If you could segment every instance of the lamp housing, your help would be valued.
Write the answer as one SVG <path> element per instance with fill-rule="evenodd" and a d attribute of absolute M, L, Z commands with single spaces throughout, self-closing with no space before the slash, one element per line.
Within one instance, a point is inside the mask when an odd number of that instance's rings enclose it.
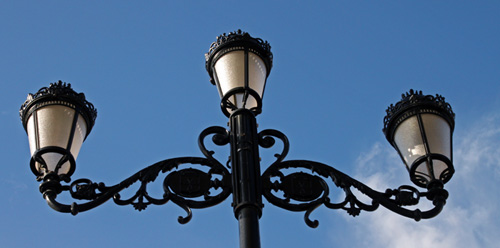
<path fill-rule="evenodd" d="M 455 122 L 454 121 L 455 116 L 449 103 L 440 95 L 423 95 L 421 91 L 410 90 L 410 91 L 402 95 L 402 99 L 394 105 L 391 104 L 386 111 L 387 113 L 384 119 L 384 126 L 383 131 L 390 144 L 396 149 L 407 168 L 410 174 L 410 178 L 412 182 L 421 187 L 428 187 L 436 180 L 445 183 L 450 180 L 454 172 L 452 148 L 452 136 Z"/>
<path fill-rule="evenodd" d="M 28 135 L 31 155 L 30 168 L 40 181 L 46 174 L 57 174 L 61 179 L 68 180 L 75 170 L 75 160 L 84 141 L 90 132 L 95 122 L 97 112 L 93 105 L 85 99 L 84 93 L 77 93 L 71 88 L 71 84 L 68 84 L 58 81 L 40 89 L 37 93 L 28 95 L 27 99 L 21 107 L 20 112 L 20 117 L 24 127 Z"/>
<path fill-rule="evenodd" d="M 269 43 L 259 38 L 253 38 L 247 33 L 240 30 L 218 36 L 216 41 L 211 44 L 209 51 L 205 54 L 206 64 L 206 69 L 210 76 L 210 82 L 217 86 L 221 100 L 221 108 L 224 114 L 229 117 L 231 113 L 238 109 L 242 108 L 251 110 L 255 115 L 260 114 L 262 107 L 262 100 L 266 82 L 272 67 L 273 56 L 271 52 L 271 47 Z"/>

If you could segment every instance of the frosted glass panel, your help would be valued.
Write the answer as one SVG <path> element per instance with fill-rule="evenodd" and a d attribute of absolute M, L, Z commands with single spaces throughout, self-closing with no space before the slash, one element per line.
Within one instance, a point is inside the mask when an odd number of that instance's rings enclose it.
<path fill-rule="evenodd" d="M 218 81 L 222 96 L 232 89 L 245 86 L 245 53 L 241 50 L 230 52 L 222 56 L 217 61 L 214 67 L 217 75 Z M 267 73 L 265 63 L 260 57 L 250 51 L 248 54 L 248 86 L 257 92 L 262 99 Z M 243 92 L 242 94 L 238 94 L 229 99 L 238 108 L 251 108 L 257 106 L 257 101 L 249 94 L 245 107 L 244 105 Z"/>
<path fill-rule="evenodd" d="M 260 57 L 253 53 L 249 52 L 249 84 L 250 88 L 254 89 L 259 95 L 262 98 L 263 93 L 266 80 L 266 76 L 267 70 L 264 62 Z"/>
<path fill-rule="evenodd" d="M 416 175 L 424 177 L 427 182 L 430 182 L 430 177 L 429 168 L 427 162 L 428 161 L 424 161 L 418 165 L 416 169 Z"/>
<path fill-rule="evenodd" d="M 62 157 L 62 155 L 58 153 L 47 153 L 42 155 L 42 157 L 46 163 L 49 171 L 55 171 L 56 167 L 58 163 Z M 61 174 L 67 174 L 70 169 L 70 165 L 69 161 L 67 161 L 59 168 L 58 172 L 59 176 Z M 40 170 L 41 165 L 37 162 L 36 164 L 36 168 L 39 172 Z"/>
<path fill-rule="evenodd" d="M 439 160 L 433 160 L 433 166 L 434 174 L 436 179 L 440 179 L 441 177 L 441 175 L 448 167 L 445 163 Z"/>
<path fill-rule="evenodd" d="M 44 107 L 37 110 L 38 126 L 40 147 L 55 146 L 66 148 L 68 144 L 68 141 L 74 117 L 75 111 L 74 109 L 61 105 L 50 105 L 45 107 Z"/>
<path fill-rule="evenodd" d="M 229 98 L 229 101 L 233 103 L 233 104 L 236 103 L 235 105 L 239 108 L 247 108 L 247 109 L 258 106 L 257 105 L 257 102 L 255 98 L 253 96 L 249 95 L 246 101 L 246 103 L 245 105 L 244 99 L 244 95 L 243 93 L 239 93 L 237 94 L 236 94 L 232 97 Z"/>
<path fill-rule="evenodd" d="M 233 88 L 240 87 L 244 87 L 245 80 L 244 78 L 245 74 L 244 57 L 244 51 L 234 51 L 226 54 L 219 58 L 214 66 L 216 71 L 220 89 L 223 95 Z"/>
<path fill-rule="evenodd" d="M 441 179 L 441 175 L 448 167 L 445 163 L 439 160 L 434 159 L 432 162 L 432 166 L 433 174 L 435 175 L 431 175 L 427 161 L 424 161 L 417 166 L 416 171 L 416 175 L 418 175 L 422 176 L 429 182 L 433 179 Z"/>
<path fill-rule="evenodd" d="M 76 159 L 79 153 L 81 147 L 86 136 L 87 131 L 87 127 L 86 123 L 84 119 L 81 115 L 78 115 L 78 119 L 76 124 L 75 133 L 73 138 L 73 142 L 71 148 L 71 153 L 73 156 L 76 161 Z"/>
<path fill-rule="evenodd" d="M 409 166 L 418 158 L 426 154 L 425 149 L 421 135 L 419 126 L 417 116 L 412 116 L 401 123 L 397 128 L 395 132 L 394 139 L 395 142 L 400 151 L 405 163 Z"/>
<path fill-rule="evenodd" d="M 428 141 L 429 147 L 431 153 L 436 153 L 444 155 L 451 159 L 451 138 L 450 127 L 445 119 L 437 115 L 433 114 L 422 114 L 422 119 L 425 130 L 426 136 Z"/>
<path fill-rule="evenodd" d="M 27 125 L 27 131 L 30 149 L 30 154 L 33 155 L 37 148 L 36 143 L 35 125 L 34 121 L 34 117 L 35 116 L 31 115 L 28 120 Z"/>
<path fill-rule="evenodd" d="M 427 154 L 426 152 L 421 135 L 417 116 L 415 115 L 402 122 L 396 130 L 394 138 L 395 141 L 407 166 L 411 166 L 416 159 Z M 420 114 L 428 145 L 429 151 L 433 154 L 443 154 L 451 160 L 451 138 L 450 127 L 445 119 L 437 115 L 429 113 Z M 440 179 L 443 172 L 448 168 L 447 164 L 439 160 L 433 159 L 432 164 L 428 164 L 427 160 L 422 161 L 422 163 L 418 164 L 416 170 L 416 175 L 422 176 L 428 182 L 434 179 Z"/>
<path fill-rule="evenodd" d="M 37 123 L 35 123 L 35 118 L 33 113 L 29 118 L 27 124 L 27 130 L 30 146 L 30 150 L 32 157 L 35 152 L 38 149 L 51 146 L 60 147 L 64 149 L 68 149 L 68 142 L 74 119 L 75 110 L 69 107 L 61 105 L 50 105 L 41 108 L 36 111 L 37 118 Z M 75 131 L 71 145 L 70 152 L 73 156 L 76 160 L 83 142 L 86 136 L 87 130 L 87 126 L 83 117 L 79 113 L 75 128 Z M 62 154 L 52 152 L 43 154 L 42 157 L 46 163 L 49 171 L 55 171 L 55 168 L 62 156 Z M 67 174 L 70 168 L 70 163 L 66 161 L 59 170 L 58 174 Z M 38 126 L 39 142 L 39 146 L 37 148 L 35 130 L 35 126 Z M 36 169 L 40 171 L 40 163 L 35 163 Z"/>

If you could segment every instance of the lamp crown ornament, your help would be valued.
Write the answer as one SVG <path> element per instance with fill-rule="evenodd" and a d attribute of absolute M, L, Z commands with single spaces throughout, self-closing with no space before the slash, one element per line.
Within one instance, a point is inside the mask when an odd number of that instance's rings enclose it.
<path fill-rule="evenodd" d="M 435 96 L 431 95 L 424 95 L 422 91 L 418 91 L 411 88 L 409 91 L 401 95 L 401 100 L 395 104 L 390 104 L 386 111 L 386 115 L 383 120 L 384 124 L 383 132 L 388 138 L 390 134 L 391 126 L 396 126 L 404 120 L 404 116 L 408 115 L 407 111 L 415 110 L 421 112 L 421 113 L 426 111 L 441 115 L 441 116 L 447 120 L 450 125 L 452 131 L 453 131 L 455 122 L 454 121 L 455 115 L 450 104 L 444 100 L 446 99 L 442 95 L 436 94 Z"/>
<path fill-rule="evenodd" d="M 216 37 L 216 41 L 211 44 L 208 52 L 205 54 L 206 68 L 210 75 L 212 75 L 212 71 L 211 64 L 214 63 L 220 57 L 227 52 L 245 47 L 249 48 L 253 52 L 262 57 L 266 58 L 264 62 L 266 63 L 267 71 L 268 76 L 270 72 L 272 67 L 273 55 L 271 51 L 271 46 L 269 42 L 264 40 L 260 38 L 254 38 L 248 33 L 238 29 L 237 31 L 229 32 L 228 34 L 224 33 Z M 218 55 L 216 54 L 220 51 L 225 47 L 229 46 L 234 46 L 235 48 Z M 215 81 L 211 77 L 210 82 L 215 85 Z"/>
<path fill-rule="evenodd" d="M 32 112 L 43 106 L 59 104 L 66 105 L 72 105 L 69 107 L 75 108 L 83 115 L 87 123 L 88 131 L 87 136 L 94 124 L 97 116 L 97 110 L 92 103 L 87 101 L 84 93 L 77 93 L 71 88 L 71 84 L 60 80 L 50 84 L 49 87 L 41 87 L 38 92 L 33 94 L 29 93 L 25 102 L 21 106 L 19 113 L 25 129 L 27 124 L 28 119 Z"/>

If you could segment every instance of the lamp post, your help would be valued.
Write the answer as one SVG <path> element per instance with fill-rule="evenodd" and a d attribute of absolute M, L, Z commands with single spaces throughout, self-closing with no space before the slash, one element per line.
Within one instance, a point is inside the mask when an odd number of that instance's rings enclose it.
<path fill-rule="evenodd" d="M 221 99 L 221 110 L 229 119 L 229 130 L 216 126 L 202 130 L 197 143 L 204 157 L 180 157 L 163 160 L 145 168 L 119 183 L 111 186 L 85 179 L 70 180 L 76 168 L 76 160 L 81 146 L 93 127 L 97 113 L 93 105 L 87 101 L 83 93 L 76 93 L 69 84 L 59 81 L 41 89 L 35 94 L 29 94 L 20 111 L 21 119 L 28 136 L 31 153 L 30 168 L 41 182 L 40 191 L 50 207 L 57 211 L 76 214 L 96 207 L 112 198 L 117 205 L 130 205 L 140 211 L 152 204 L 161 205 L 171 201 L 186 211 L 186 216 L 179 216 L 178 221 L 183 224 L 191 220 L 193 208 L 206 208 L 219 204 L 233 194 L 232 207 L 239 223 L 240 237 L 240 247 L 260 247 L 259 222 L 263 210 L 262 195 L 271 204 L 290 211 L 304 212 L 304 218 L 307 225 L 314 228 L 318 226 L 318 221 L 309 219 L 310 214 L 321 205 L 331 209 L 343 209 L 353 216 L 357 216 L 361 210 L 374 211 L 381 205 L 397 214 L 417 220 L 431 218 L 440 213 L 448 196 L 443 184 L 449 181 L 454 172 L 452 160 L 452 135 L 454 127 L 454 114 L 450 106 L 441 95 L 425 95 L 421 92 L 411 90 L 402 96 L 401 100 L 387 109 L 383 131 L 391 145 L 397 150 L 409 172 L 411 181 L 417 186 L 426 189 L 421 192 L 414 187 L 405 185 L 382 192 L 376 191 L 330 166 L 318 162 L 303 160 L 285 160 L 289 147 L 288 138 L 280 131 L 269 129 L 258 131 L 255 117 L 262 112 L 262 100 L 267 78 L 271 70 L 273 58 L 269 43 L 239 30 L 216 38 L 206 55 L 206 68 L 210 76 L 210 81 L 217 86 Z M 259 147 L 272 148 L 277 140 L 283 144 L 282 151 L 276 155 L 276 160 L 261 173 Z M 230 145 L 230 160 L 224 165 L 213 157 L 214 152 L 206 148 L 206 137 L 211 137 L 214 144 L 220 146 Z M 156 180 L 160 174 L 165 174 L 163 181 L 164 194 L 160 197 L 153 197 L 147 193 L 147 185 Z M 141 184 L 135 194 L 127 199 L 122 199 L 120 192 L 135 183 Z M 417 205 L 422 196 L 433 202 L 433 208 L 423 211 L 412 206 Z M 55 197 L 64 192 L 81 202 L 66 204 L 58 202 Z M 343 189 L 345 197 L 337 202 L 331 200 L 330 189 Z M 352 192 L 353 187 L 373 200 L 369 203 L 362 202 Z"/>

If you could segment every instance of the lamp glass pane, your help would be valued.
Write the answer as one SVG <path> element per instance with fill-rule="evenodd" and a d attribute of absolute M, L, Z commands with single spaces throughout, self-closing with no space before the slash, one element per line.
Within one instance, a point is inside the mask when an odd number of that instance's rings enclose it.
<path fill-rule="evenodd" d="M 48 170 L 51 171 L 55 171 L 56 167 L 63 155 L 58 153 L 47 153 L 42 155 L 42 157 L 47 165 Z M 67 174 L 70 169 L 70 165 L 69 161 L 66 161 L 59 169 L 57 174 Z M 37 162 L 36 163 L 36 168 L 39 172 L 40 170 L 41 164 Z"/>
<path fill-rule="evenodd" d="M 446 120 L 439 116 L 434 114 L 422 114 L 422 120 L 424 127 L 429 147 L 430 152 L 444 155 L 451 160 L 451 136 L 450 127 Z"/>
<path fill-rule="evenodd" d="M 75 111 L 74 109 L 66 106 L 60 105 L 48 105 L 37 110 L 38 126 L 40 148 L 51 146 L 55 146 L 65 148 L 67 147 L 73 122 Z"/>
<path fill-rule="evenodd" d="M 248 62 L 249 70 L 249 87 L 256 91 L 259 95 L 262 98 L 265 85 L 266 81 L 267 70 L 264 61 L 257 55 L 251 52 L 249 52 L 249 64 Z"/>
<path fill-rule="evenodd" d="M 75 131 L 72 144 L 71 147 L 71 153 L 73 156 L 76 161 L 77 155 L 78 157 L 79 152 L 87 133 L 87 125 L 83 117 L 79 114 L 78 117 L 76 124 Z"/>
<path fill-rule="evenodd" d="M 434 174 L 437 180 L 442 178 L 441 175 L 448 167 L 443 161 L 437 160 L 433 160 L 433 168 Z"/>
<path fill-rule="evenodd" d="M 229 98 L 229 101 L 233 103 L 237 108 L 246 108 L 248 109 L 257 106 L 257 101 L 252 97 L 254 96 L 248 95 L 248 96 L 245 104 L 244 97 L 244 93 L 238 93 Z M 234 111 L 230 111 L 230 113 L 232 112 Z"/>
<path fill-rule="evenodd" d="M 397 148 L 400 152 L 407 166 L 411 166 L 414 161 L 421 156 L 426 155 L 426 153 L 418 122 L 417 116 L 413 116 L 400 123 L 395 132 L 394 136 L 394 140 L 396 144 Z"/>
<path fill-rule="evenodd" d="M 27 129 L 30 146 L 30 150 L 32 157 L 35 152 L 38 149 L 50 146 L 60 147 L 66 149 L 68 148 L 68 143 L 73 123 L 74 117 L 76 111 L 72 108 L 61 105 L 49 105 L 36 110 L 37 118 L 37 123 L 35 123 L 34 113 L 29 118 L 27 124 Z M 78 116 L 70 152 L 76 160 L 87 131 L 87 126 L 85 121 L 81 115 Z M 42 154 L 42 157 L 46 163 L 49 171 L 55 171 L 57 165 L 63 154 L 52 152 Z M 59 169 L 58 174 L 66 174 L 70 169 L 70 162 L 65 162 Z M 36 143 L 35 126 L 38 126 L 39 143 L 38 147 Z M 40 171 L 41 165 L 36 161 L 36 169 Z"/>
<path fill-rule="evenodd" d="M 245 66 L 244 65 L 244 51 L 234 51 L 227 53 L 218 59 L 214 66 L 217 76 L 218 82 L 222 95 L 226 94 L 229 90 L 238 87 L 244 87 Z"/>
<path fill-rule="evenodd" d="M 237 51 L 232 51 L 220 57 L 215 64 L 214 68 L 217 75 L 218 83 L 218 87 L 220 87 L 221 97 L 232 89 L 240 87 L 245 87 L 245 52 L 242 50 L 235 50 Z M 257 92 L 262 99 L 262 97 L 266 80 L 266 67 L 264 61 L 257 55 L 249 51 L 248 56 L 248 87 Z M 234 96 L 229 99 L 237 108 L 251 108 L 257 106 L 257 101 L 249 94 L 245 107 L 244 104 L 243 92 Z"/>
<path fill-rule="evenodd" d="M 35 127 L 34 118 L 32 113 L 27 122 L 27 131 L 29 143 L 30 150 L 30 154 L 33 155 L 37 148 L 36 140 Z"/>
<path fill-rule="evenodd" d="M 440 175 L 448 168 L 447 164 L 442 161 L 434 159 L 432 161 L 432 170 L 434 175 L 431 175 L 430 166 L 427 161 L 427 160 L 422 161 L 421 163 L 417 165 L 416 171 L 416 175 L 418 175 L 424 177 L 427 181 L 428 182 L 432 181 L 434 179 L 440 179 L 444 178 Z"/>
<path fill-rule="evenodd" d="M 422 176 L 427 182 L 427 183 L 431 181 L 430 173 L 429 170 L 429 166 L 426 160 L 425 160 L 418 164 L 418 165 L 415 171 L 416 171 L 415 175 Z"/>

